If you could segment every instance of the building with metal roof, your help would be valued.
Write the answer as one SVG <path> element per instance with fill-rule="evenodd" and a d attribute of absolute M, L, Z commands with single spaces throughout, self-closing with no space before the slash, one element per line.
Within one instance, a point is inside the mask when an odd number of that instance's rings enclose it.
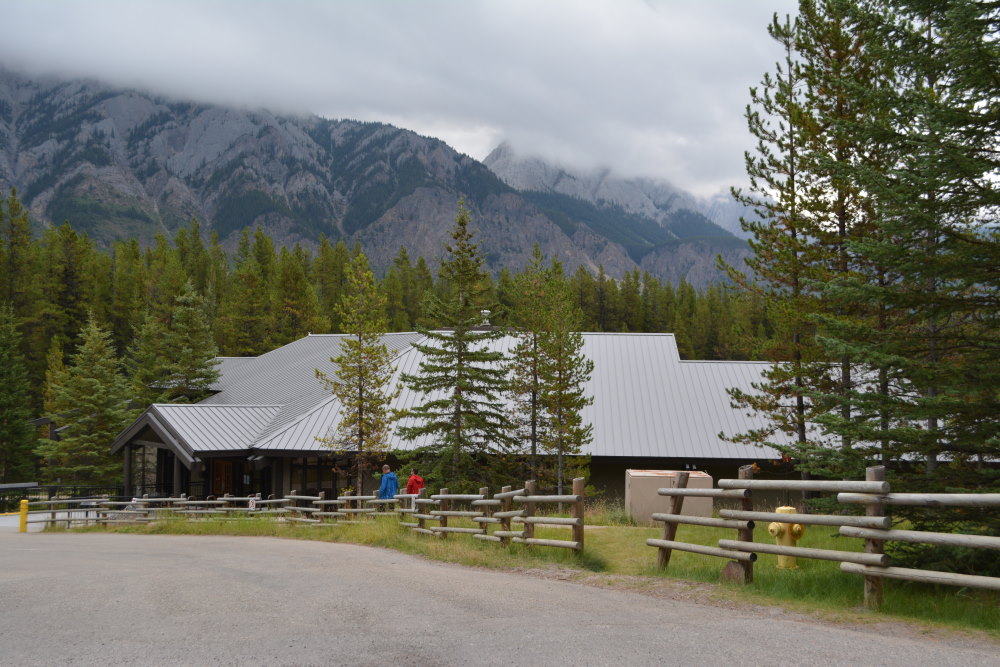
<path fill-rule="evenodd" d="M 330 375 L 344 335 L 310 335 L 255 358 L 219 358 L 220 377 L 211 396 L 194 405 L 154 404 L 115 439 L 110 451 L 124 455 L 127 485 L 131 485 L 140 464 L 146 468 L 142 481 L 163 492 L 199 495 L 260 492 L 281 494 L 293 489 L 332 494 L 349 484 L 345 464 L 317 439 L 337 429 L 341 405 L 315 376 L 317 368 Z M 581 417 L 593 426 L 593 440 L 585 452 L 591 455 L 591 481 L 613 493 L 621 492 L 626 468 L 698 469 L 728 475 L 740 464 L 779 458 L 775 450 L 729 442 L 719 434 L 736 434 L 762 425 L 761 418 L 732 407 L 727 389 L 736 388 L 749 392 L 769 364 L 758 362 L 685 361 L 680 358 L 673 334 L 584 333 L 583 353 L 594 362 L 594 372 L 584 391 L 595 399 Z M 418 333 L 390 333 L 384 339 L 399 375 L 417 373 L 423 355 L 411 344 L 422 339 Z M 403 410 L 423 402 L 424 397 L 404 387 L 392 407 Z M 390 444 L 394 450 L 406 450 L 430 443 L 402 440 L 393 432 Z M 517 341 L 509 335 L 494 343 L 499 351 L 508 352 Z"/>

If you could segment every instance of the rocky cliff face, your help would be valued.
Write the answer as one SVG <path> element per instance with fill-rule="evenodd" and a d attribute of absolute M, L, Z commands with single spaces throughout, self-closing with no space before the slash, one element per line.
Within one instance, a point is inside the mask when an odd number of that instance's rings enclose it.
<path fill-rule="evenodd" d="M 590 173 L 556 166 L 537 158 L 519 156 L 509 144 L 504 143 L 497 147 L 484 160 L 484 164 L 515 190 L 553 192 L 575 197 L 594 204 L 619 206 L 625 211 L 650 218 L 665 226 L 669 223 L 669 215 L 679 209 L 699 210 L 693 197 L 666 183 L 640 179 L 629 180 L 616 178 L 607 170 L 597 170 Z"/>
<path fill-rule="evenodd" d="M 666 182 L 642 178 L 622 179 L 605 170 L 586 172 L 557 166 L 540 159 L 518 155 L 509 144 L 501 144 L 485 158 L 484 164 L 509 186 L 534 199 L 547 195 L 566 196 L 589 203 L 599 211 L 623 213 L 633 217 L 633 227 L 643 240 L 631 246 L 627 240 L 622 242 L 641 269 L 659 277 L 677 282 L 681 277 L 699 285 L 721 279 L 714 258 L 720 254 L 727 261 L 739 264 L 749 253 L 747 246 L 739 240 L 743 235 L 739 222 L 740 216 L 748 214 L 745 208 L 729 196 L 721 194 L 707 199 L 700 199 Z"/>
<path fill-rule="evenodd" d="M 321 235 L 361 242 L 376 269 L 386 268 L 401 245 L 414 257 L 424 255 L 432 264 L 440 255 L 455 216 L 458 198 L 464 197 L 490 268 L 522 267 L 536 242 L 546 254 L 559 257 L 570 272 L 580 265 L 616 276 L 636 267 L 661 239 L 660 231 L 643 228 L 645 217 L 605 219 L 592 201 L 605 200 L 626 205 L 635 192 L 610 181 L 601 187 L 580 183 L 574 192 L 589 193 L 588 199 L 532 201 L 475 160 L 459 154 L 439 140 L 383 124 L 275 114 L 188 103 L 86 81 L 34 80 L 0 69 L 0 188 L 16 187 L 37 225 L 57 224 L 66 220 L 104 245 L 129 236 L 148 242 L 157 232 L 169 235 L 195 216 L 232 250 L 242 229 L 260 226 L 281 244 L 315 244 Z M 655 196 L 648 191 L 650 217 L 673 195 L 665 191 Z M 651 217 L 666 231 L 663 241 L 679 238 L 660 217 Z M 662 258 L 649 264 L 660 268 L 670 261 Z"/>

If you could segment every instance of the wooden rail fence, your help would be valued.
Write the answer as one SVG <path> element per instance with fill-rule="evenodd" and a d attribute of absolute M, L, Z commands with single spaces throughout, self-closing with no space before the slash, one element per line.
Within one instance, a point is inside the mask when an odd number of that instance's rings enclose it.
<path fill-rule="evenodd" d="M 479 494 L 451 494 L 447 488 L 442 488 L 439 493 L 425 498 L 423 492 L 419 495 L 399 494 L 395 498 L 413 505 L 399 509 L 402 525 L 418 533 L 445 537 L 449 534 L 469 534 L 475 539 L 506 544 L 513 542 L 527 545 L 566 548 L 581 551 L 584 545 L 584 478 L 575 478 L 573 482 L 573 493 L 569 495 L 538 495 L 536 481 L 527 481 L 522 489 L 513 490 L 508 485 L 490 499 L 488 487 L 481 488 Z M 539 525 L 569 527 L 572 531 L 572 540 L 535 538 L 535 527 Z M 572 517 L 560 517 L 537 514 L 538 505 L 568 504 L 572 505 Z M 448 525 L 449 518 L 463 518 L 478 526 L 473 527 Z M 518 524 L 520 529 L 515 530 L 512 524 Z"/>
<path fill-rule="evenodd" d="M 739 479 L 719 479 L 718 489 L 687 489 L 687 472 L 678 475 L 678 488 L 659 489 L 658 494 L 671 498 L 669 512 L 653 514 L 653 520 L 664 522 L 664 539 L 648 539 L 646 543 L 659 549 L 657 562 L 662 569 L 668 565 L 671 551 L 678 550 L 731 559 L 723 571 L 723 577 L 749 583 L 752 579 L 752 564 L 758 553 L 837 561 L 842 572 L 863 575 L 865 605 L 869 608 L 880 608 L 883 600 L 882 579 L 886 578 L 989 589 L 1000 591 L 1000 578 L 905 568 L 891 567 L 883 549 L 886 540 L 995 549 L 1000 551 L 1000 537 L 927 532 L 923 531 L 893 530 L 891 518 L 885 515 L 885 506 L 892 505 L 939 507 L 1000 507 L 1000 494 L 892 494 L 882 466 L 867 468 L 865 481 L 789 481 L 753 480 L 749 467 L 741 468 Z M 839 527 L 839 535 L 864 539 L 864 552 L 845 551 L 787 546 L 754 542 L 752 532 L 757 521 Z M 862 504 L 866 506 L 865 516 L 817 514 L 791 514 L 755 511 L 751 494 L 755 490 L 810 491 L 837 493 L 837 501 L 844 504 Z M 737 540 L 719 539 L 718 548 L 680 542 L 675 539 L 678 523 L 738 529 Z M 686 496 L 740 499 L 741 509 L 723 509 L 718 512 L 720 518 L 691 517 L 680 515 L 681 504 Z"/>
<path fill-rule="evenodd" d="M 535 481 L 526 482 L 524 488 L 516 490 L 506 487 L 489 499 L 489 488 L 481 488 L 479 494 L 451 494 L 447 488 L 428 498 L 424 489 L 418 494 L 399 494 L 391 499 L 349 494 L 336 499 L 326 499 L 324 493 L 303 496 L 293 489 L 285 498 L 236 497 L 229 494 L 197 500 L 185 497 L 153 498 L 145 496 L 127 501 L 112 501 L 106 497 L 22 502 L 22 533 L 30 523 L 44 523 L 50 526 L 65 523 L 66 527 L 89 523 L 140 523 L 171 518 L 191 521 L 237 519 L 243 517 L 266 517 L 286 523 L 307 526 L 333 526 L 381 516 L 399 516 L 402 525 L 416 532 L 445 538 L 450 534 L 468 534 L 477 539 L 507 544 L 514 542 L 527 545 L 569 548 L 578 551 L 583 549 L 584 513 L 584 479 L 573 480 L 573 495 L 538 495 Z M 571 540 L 536 539 L 534 527 L 538 525 L 570 527 L 573 532 Z M 572 504 L 573 517 L 556 517 L 537 514 L 537 506 L 557 504 Z M 449 525 L 449 518 L 468 519 L 474 526 Z M 516 531 L 511 523 L 520 524 Z"/>

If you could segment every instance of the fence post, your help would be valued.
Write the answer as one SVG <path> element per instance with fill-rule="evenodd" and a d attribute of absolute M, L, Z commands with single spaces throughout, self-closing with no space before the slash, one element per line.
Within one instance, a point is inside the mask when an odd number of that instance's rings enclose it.
<path fill-rule="evenodd" d="M 876 610 L 881 608 L 883 601 L 883 581 L 881 577 L 865 575 L 864 580 L 864 605 L 867 609 Z M 866 468 L 866 481 L 885 481 L 885 466 L 874 466 Z M 865 552 L 871 554 L 884 554 L 884 541 L 875 539 L 864 539 Z M 884 516 L 885 506 L 881 503 L 866 504 L 866 516 Z"/>
<path fill-rule="evenodd" d="M 661 569 L 666 568 L 669 562 L 673 550 L 663 547 L 659 547 L 657 557 L 657 566 Z M 678 524 L 674 522 L 664 522 L 662 540 L 673 541 L 675 538 Z M 673 515 L 680 514 L 684 500 L 684 496 L 671 496 L 668 513 Z M 679 472 L 676 479 L 676 488 L 687 488 L 689 476 L 689 472 Z"/>
<path fill-rule="evenodd" d="M 501 511 L 506 513 L 511 511 L 513 503 L 512 498 L 504 496 L 501 501 Z M 505 516 L 500 519 L 500 531 L 511 532 L 511 517 Z M 500 541 L 502 545 L 506 546 L 511 543 L 510 537 L 505 536 L 501 536 Z M 510 485 L 502 486 L 501 493 L 505 494 L 513 490 Z"/>
<path fill-rule="evenodd" d="M 23 533 L 27 532 L 27 525 L 29 502 L 26 498 L 20 501 L 20 513 L 19 532 Z"/>
<path fill-rule="evenodd" d="M 483 499 L 488 499 L 489 495 L 489 487 L 480 487 L 479 494 L 483 496 Z M 487 535 L 489 532 L 487 522 L 477 523 L 477 526 L 482 529 L 482 534 Z M 486 505 L 482 506 L 483 517 L 488 517 L 492 514 L 490 506 Z M 475 509 L 475 506 L 470 506 L 474 509 Z"/>
<path fill-rule="evenodd" d="M 426 530 L 426 525 L 425 520 L 422 516 L 424 512 L 421 508 L 424 507 L 417 503 L 417 499 L 424 499 L 426 494 L 426 487 L 418 490 L 417 496 L 412 500 L 413 506 L 415 509 L 415 514 L 420 515 L 417 519 L 417 528 L 421 530 Z"/>
<path fill-rule="evenodd" d="M 450 501 L 447 499 L 441 499 L 439 509 L 442 511 L 448 511 L 450 508 Z M 439 517 L 438 523 L 440 527 L 448 527 L 448 517 L 445 515 Z M 438 492 L 442 495 L 446 495 L 450 492 L 448 488 L 441 488 Z M 447 531 L 443 531 L 439 533 L 442 539 L 446 539 L 448 535 Z"/>
<path fill-rule="evenodd" d="M 585 507 L 584 503 L 585 487 L 585 478 L 573 478 L 572 489 L 573 494 L 578 496 L 579 500 L 574 505 L 574 509 L 573 516 L 579 520 L 579 525 L 573 525 L 573 540 L 579 544 L 578 550 L 582 552 L 584 545 L 584 519 Z"/>
<path fill-rule="evenodd" d="M 739 562 L 739 566 L 742 571 L 742 583 L 749 584 L 753 582 L 753 561 L 748 560 Z M 744 480 L 749 480 L 753 478 L 753 469 L 751 465 L 740 466 L 738 473 L 738 478 Z M 739 529 L 737 540 L 748 542 L 753 542 L 753 528 L 748 529 Z M 753 502 L 752 497 L 745 497 L 740 500 L 741 510 L 746 511 L 753 511 Z"/>
<path fill-rule="evenodd" d="M 526 521 L 523 525 L 523 539 L 534 539 L 534 524 Z M 525 495 L 530 496 L 537 495 L 537 482 L 534 480 L 525 481 Z M 531 502 L 524 502 L 524 518 L 534 517 L 535 512 L 535 503 Z"/>

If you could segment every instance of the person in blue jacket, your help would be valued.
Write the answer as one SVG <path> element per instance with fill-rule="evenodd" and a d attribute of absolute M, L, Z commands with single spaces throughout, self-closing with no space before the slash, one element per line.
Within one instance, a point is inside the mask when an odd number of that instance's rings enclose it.
<path fill-rule="evenodd" d="M 382 469 L 381 485 L 379 492 L 379 499 L 393 499 L 398 493 L 398 480 L 395 474 L 391 470 L 389 465 L 384 465 Z"/>

